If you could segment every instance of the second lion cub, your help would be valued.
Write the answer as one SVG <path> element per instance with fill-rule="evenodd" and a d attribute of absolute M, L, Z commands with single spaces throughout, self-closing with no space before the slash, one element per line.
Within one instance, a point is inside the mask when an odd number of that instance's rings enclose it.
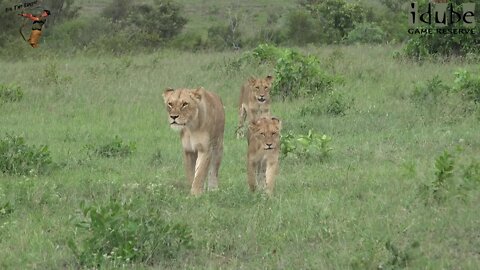
<path fill-rule="evenodd" d="M 273 81 L 273 77 L 269 75 L 264 78 L 251 78 L 243 85 L 241 89 L 241 93 L 239 103 L 239 117 L 238 126 L 236 132 L 237 138 L 244 137 L 243 128 L 246 119 L 248 123 L 262 116 L 268 116 L 270 113 L 270 90 Z"/>
<path fill-rule="evenodd" d="M 280 143 L 281 122 L 278 118 L 272 117 L 262 117 L 251 122 L 249 126 L 248 139 L 248 153 L 247 160 L 248 184 L 251 191 L 255 191 L 258 184 L 266 183 L 266 191 L 268 195 L 272 195 L 275 187 L 275 178 L 278 172 L 279 165 Z"/>

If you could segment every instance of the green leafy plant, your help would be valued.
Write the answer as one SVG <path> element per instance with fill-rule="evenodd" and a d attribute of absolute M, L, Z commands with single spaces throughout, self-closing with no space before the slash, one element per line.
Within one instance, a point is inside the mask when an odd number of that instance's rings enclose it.
<path fill-rule="evenodd" d="M 474 75 L 466 70 L 462 69 L 454 72 L 455 78 L 454 83 L 453 90 L 460 93 L 465 100 L 470 100 L 476 103 L 480 103 L 480 75 L 478 74 Z"/>
<path fill-rule="evenodd" d="M 407 267 L 409 262 L 415 257 L 415 252 L 417 254 L 420 243 L 416 241 L 411 244 L 403 249 L 398 248 L 392 241 L 388 240 L 385 244 L 385 248 L 390 254 L 390 258 L 385 264 L 385 269 L 395 269 L 403 268 Z M 384 269 L 382 266 L 381 269 Z"/>
<path fill-rule="evenodd" d="M 19 86 L 15 84 L 0 84 L 0 102 L 13 102 L 20 101 L 23 97 L 23 91 L 20 86 Z"/>
<path fill-rule="evenodd" d="M 332 138 L 326 135 L 322 135 L 315 133 L 311 130 L 307 134 L 303 135 L 299 135 L 295 136 L 292 132 L 288 131 L 286 135 L 282 135 L 281 140 L 281 148 L 282 156 L 286 157 L 290 155 L 299 158 L 317 158 L 321 160 L 324 160 L 329 157 L 333 149 L 330 145 Z"/>
<path fill-rule="evenodd" d="M 89 152 L 89 154 L 93 154 L 97 155 L 101 157 L 109 158 L 126 157 L 131 155 L 136 149 L 136 145 L 134 142 L 126 143 L 118 136 L 116 136 L 112 141 L 105 144 L 99 146 L 87 145 L 86 147 Z"/>
<path fill-rule="evenodd" d="M 7 202 L 3 204 L 0 204 L 0 217 L 4 217 L 12 213 L 13 213 L 14 209 L 10 202 Z"/>
<path fill-rule="evenodd" d="M 106 205 L 89 205 L 81 203 L 81 215 L 73 222 L 78 231 L 75 238 L 70 239 L 68 244 L 80 264 L 89 267 L 97 267 L 106 263 L 121 264 L 135 262 L 142 262 L 148 264 L 152 264 L 161 260 L 175 258 L 181 250 L 190 248 L 193 242 L 191 231 L 187 225 L 176 223 L 169 223 L 162 219 L 156 208 L 144 208 L 134 201 L 126 202 L 120 202 L 115 199 L 110 199 Z"/>
<path fill-rule="evenodd" d="M 39 147 L 27 145 L 23 137 L 19 136 L 7 135 L 6 137 L 0 140 L 0 172 L 5 174 L 16 175 L 36 175 L 45 173 L 50 169 L 53 164 L 48 147 L 44 145 Z"/>
<path fill-rule="evenodd" d="M 415 102 L 419 104 L 436 104 L 441 97 L 447 94 L 450 89 L 447 85 L 444 84 L 437 74 L 435 77 L 423 84 L 417 85 L 410 98 Z"/>
<path fill-rule="evenodd" d="M 435 161 L 435 180 L 433 181 L 431 186 L 433 195 L 436 200 L 440 201 L 445 199 L 445 194 L 448 190 L 449 186 L 448 186 L 452 180 L 454 167 L 454 159 L 452 155 L 448 152 L 444 150 L 444 153 L 438 157 Z"/>

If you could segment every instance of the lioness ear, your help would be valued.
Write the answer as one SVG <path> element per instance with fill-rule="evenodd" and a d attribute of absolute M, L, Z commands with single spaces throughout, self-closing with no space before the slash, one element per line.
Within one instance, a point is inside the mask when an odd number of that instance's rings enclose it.
<path fill-rule="evenodd" d="M 174 90 L 173 88 L 166 88 L 164 91 L 163 95 L 164 101 L 166 101 L 170 95 L 171 95 Z"/>
<path fill-rule="evenodd" d="M 198 100 L 199 101 L 200 101 L 202 97 L 202 93 L 204 90 L 204 88 L 202 87 L 197 88 L 195 91 L 192 92 L 192 97 Z"/>
<path fill-rule="evenodd" d="M 270 118 L 272 119 L 272 120 L 278 128 L 280 130 L 282 128 L 282 124 L 281 120 L 275 117 Z"/>

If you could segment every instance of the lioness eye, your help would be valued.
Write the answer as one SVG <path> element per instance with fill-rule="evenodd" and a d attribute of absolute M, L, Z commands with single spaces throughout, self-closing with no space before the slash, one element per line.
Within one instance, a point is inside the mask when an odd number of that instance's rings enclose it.
<path fill-rule="evenodd" d="M 263 132 L 259 133 L 263 136 L 265 136 L 265 133 Z"/>
<path fill-rule="evenodd" d="M 184 107 L 188 106 L 188 103 L 187 102 L 183 102 L 182 107 Z"/>
<path fill-rule="evenodd" d="M 170 101 L 167 105 L 170 107 L 174 106 L 173 105 Z"/>
<path fill-rule="evenodd" d="M 278 133 L 274 132 L 273 131 L 272 135 L 276 135 Z"/>
<path fill-rule="evenodd" d="M 260 89 L 260 87 L 258 86 L 254 87 L 257 89 Z"/>

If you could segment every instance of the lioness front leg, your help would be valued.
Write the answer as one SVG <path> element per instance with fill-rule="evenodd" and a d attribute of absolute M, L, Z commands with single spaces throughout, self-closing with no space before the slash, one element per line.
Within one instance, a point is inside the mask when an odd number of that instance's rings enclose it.
<path fill-rule="evenodd" d="M 184 163 L 186 175 L 189 185 L 192 186 L 194 180 L 195 172 L 195 163 L 197 158 L 197 154 L 196 152 L 188 151 L 184 151 Z"/>
<path fill-rule="evenodd" d="M 272 195 L 274 190 L 275 184 L 275 178 L 278 172 L 278 159 L 275 161 L 267 161 L 266 172 L 266 191 L 268 195 Z"/>
<path fill-rule="evenodd" d="M 213 154 L 209 151 L 210 152 L 198 152 L 198 154 L 195 167 L 195 174 L 191 189 L 191 194 L 194 195 L 200 195 L 203 191 L 204 187 L 204 183 L 208 173 L 211 159 L 211 154 Z"/>

